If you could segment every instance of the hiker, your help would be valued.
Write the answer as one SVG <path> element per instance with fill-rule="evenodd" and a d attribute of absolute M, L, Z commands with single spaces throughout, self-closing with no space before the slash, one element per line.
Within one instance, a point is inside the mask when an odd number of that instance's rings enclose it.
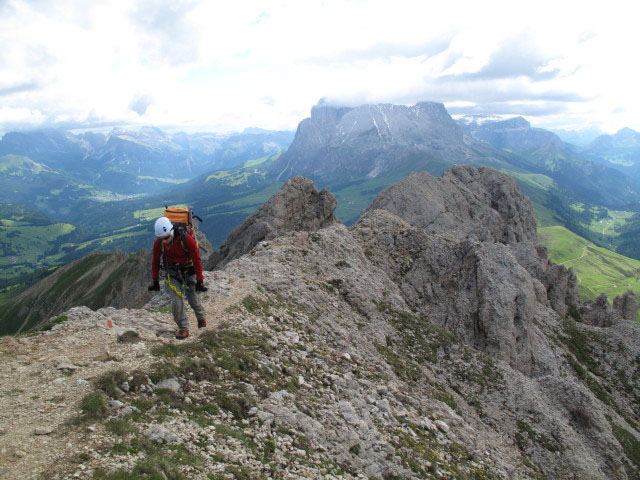
<path fill-rule="evenodd" d="M 155 233 L 156 239 L 153 246 L 152 271 L 153 284 L 149 287 L 150 291 L 160 291 L 159 278 L 160 261 L 162 257 L 163 267 L 167 275 L 166 281 L 169 286 L 173 317 L 178 327 L 176 338 L 181 340 L 189 337 L 189 326 L 184 307 L 182 288 L 186 284 L 186 297 L 196 316 L 198 323 L 198 329 L 206 327 L 205 313 L 198 292 L 204 292 L 208 290 L 204 285 L 204 280 L 199 250 L 196 242 L 192 236 L 184 231 L 178 231 L 168 217 L 160 217 L 155 223 Z"/>

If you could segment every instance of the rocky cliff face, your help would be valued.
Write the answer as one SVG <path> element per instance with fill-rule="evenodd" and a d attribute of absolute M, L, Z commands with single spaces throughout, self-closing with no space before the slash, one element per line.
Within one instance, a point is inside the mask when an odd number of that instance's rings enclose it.
<path fill-rule="evenodd" d="M 434 178 L 424 172 L 412 175 L 381 193 L 363 214 L 353 231 L 363 241 L 372 261 L 383 267 L 399 286 L 407 303 L 432 323 L 448 330 L 466 343 L 508 362 L 513 367 L 528 374 L 544 374 L 558 371 L 548 344 L 533 319 L 551 318 L 555 314 L 547 308 L 555 305 L 561 315 L 578 304 L 578 294 L 573 272 L 552 266 L 536 247 L 536 224 L 530 202 L 520 194 L 514 181 L 492 169 L 469 167 L 455 167 L 441 178 Z M 550 302 L 548 293 L 559 283 L 571 286 L 560 301 Z"/>
<path fill-rule="evenodd" d="M 293 142 L 287 151 L 270 168 L 270 173 L 280 181 L 295 175 L 305 175 L 313 178 L 334 179 L 337 175 L 343 180 L 366 177 L 372 178 L 389 171 L 409 171 L 413 169 L 424 169 L 434 172 L 441 173 L 454 163 L 469 163 L 481 157 L 469 144 L 461 129 L 449 115 L 441 103 L 422 102 L 410 107 L 390 104 L 364 105 L 356 108 L 336 107 L 321 102 L 311 109 L 311 117 L 301 122 Z"/>
<path fill-rule="evenodd" d="M 615 321 L 589 321 L 588 307 L 577 303 L 573 273 L 550 263 L 535 240 L 535 224 L 526 200 L 505 177 L 493 170 L 457 167 L 440 180 L 417 174 L 385 192 L 350 230 L 322 214 L 313 221 L 300 214 L 315 230 L 305 231 L 291 223 L 215 273 L 207 272 L 209 291 L 204 300 L 211 328 L 183 343 L 170 340 L 166 330 L 169 314 L 132 310 L 73 311 L 69 321 L 38 337 L 0 344 L 9 357 L 0 367 L 5 390 L 20 373 L 30 382 L 45 382 L 47 398 L 59 397 L 68 378 L 56 379 L 55 349 L 63 345 L 76 378 L 98 377 L 94 384 L 69 384 L 66 389 L 86 395 L 79 427 L 61 429 L 65 416 L 58 413 L 55 425 L 38 426 L 44 417 L 16 419 L 14 400 L 40 412 L 31 393 L 0 396 L 0 418 L 8 435 L 0 436 L 11 474 L 36 471 L 57 479 L 111 471 L 123 476 L 144 470 L 166 478 L 240 477 L 249 478 L 360 478 L 634 479 L 639 473 L 640 325 L 631 318 L 635 302 L 629 294 L 604 311 Z M 63 457 L 41 465 L 31 455 L 52 450 L 31 433 L 37 428 L 52 435 Z M 109 346 L 121 361 L 109 367 L 87 359 L 82 344 L 91 340 L 93 352 Z M 135 328 L 141 340 L 133 346 L 120 341 L 103 326 L 108 316 L 121 330 Z M 287 195 L 272 197 L 270 211 L 285 208 Z M 56 412 L 79 412 L 73 401 L 67 401 Z M 305 207 L 317 212 L 317 197 L 308 194 Z M 76 459 L 84 446 L 100 454 L 85 453 L 81 468 Z M 98 399 L 105 402 L 98 415 L 89 417 Z M 29 360 L 36 350 L 43 362 Z"/>

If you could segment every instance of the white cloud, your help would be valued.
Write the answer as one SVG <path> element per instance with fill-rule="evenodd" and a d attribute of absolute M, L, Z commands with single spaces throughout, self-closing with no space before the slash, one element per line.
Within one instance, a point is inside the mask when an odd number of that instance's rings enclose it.
<path fill-rule="evenodd" d="M 245 127 L 294 128 L 319 98 L 326 97 L 347 103 L 370 102 L 411 103 L 422 100 L 442 101 L 457 111 L 492 111 L 497 114 L 519 112 L 531 116 L 532 123 L 546 126 L 597 125 L 610 131 L 626 125 L 640 130 L 640 98 L 635 93 L 639 78 L 634 49 L 640 40 L 628 2 L 556 2 L 458 1 L 446 2 L 358 0 L 291 1 L 287 0 L 224 2 L 197 0 L 155 0 L 83 2 L 79 0 L 39 1 L 11 0 L 0 4 L 0 101 L 0 132 L 18 126 L 50 125 L 59 122 L 93 125 L 134 123 L 216 130 L 239 130 Z"/>

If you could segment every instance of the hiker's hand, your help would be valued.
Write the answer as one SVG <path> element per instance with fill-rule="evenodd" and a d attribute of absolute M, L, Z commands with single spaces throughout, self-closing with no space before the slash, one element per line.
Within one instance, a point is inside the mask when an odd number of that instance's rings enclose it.
<path fill-rule="evenodd" d="M 198 280 L 196 284 L 196 291 L 201 292 L 205 292 L 209 289 L 208 288 L 204 286 L 203 280 Z"/>
<path fill-rule="evenodd" d="M 159 280 L 155 279 L 157 280 L 153 280 L 153 284 L 148 287 L 148 290 L 151 291 L 159 291 L 160 289 L 160 287 Z"/>

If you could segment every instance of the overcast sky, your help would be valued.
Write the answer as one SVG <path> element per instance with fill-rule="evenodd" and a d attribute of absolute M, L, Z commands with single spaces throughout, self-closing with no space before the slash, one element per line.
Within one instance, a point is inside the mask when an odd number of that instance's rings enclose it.
<path fill-rule="evenodd" d="M 319 1 L 77 0 L 0 0 L 0 131 L 48 126 L 95 128 L 126 125 L 154 125 L 173 130 L 225 132 L 254 126 L 271 129 L 294 129 L 321 97 L 349 105 L 384 102 L 410 105 L 422 100 L 443 102 L 451 114 L 523 115 L 536 126 L 547 128 L 579 128 L 597 126 L 611 133 L 625 126 L 640 130 L 640 80 L 637 50 L 640 42 L 637 13 L 631 1 L 475 1 L 331 0 Z"/>

